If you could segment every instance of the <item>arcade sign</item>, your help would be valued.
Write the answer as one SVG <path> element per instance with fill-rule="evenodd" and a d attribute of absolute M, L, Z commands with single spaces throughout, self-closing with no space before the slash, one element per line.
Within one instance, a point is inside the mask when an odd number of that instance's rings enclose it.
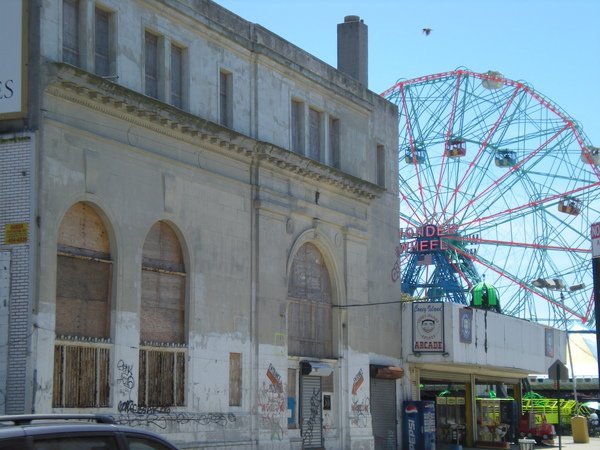
<path fill-rule="evenodd" d="M 444 330 L 444 304 L 441 302 L 412 302 L 413 312 L 413 353 L 417 354 L 424 353 L 441 353 L 445 352 Z"/>

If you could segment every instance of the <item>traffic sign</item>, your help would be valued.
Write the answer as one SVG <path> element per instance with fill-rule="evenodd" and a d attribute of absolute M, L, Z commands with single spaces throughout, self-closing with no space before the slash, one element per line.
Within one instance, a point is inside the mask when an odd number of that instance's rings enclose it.
<path fill-rule="evenodd" d="M 568 370 L 566 366 L 561 361 L 557 359 L 548 369 L 548 378 L 555 381 L 560 380 L 568 380 Z"/>

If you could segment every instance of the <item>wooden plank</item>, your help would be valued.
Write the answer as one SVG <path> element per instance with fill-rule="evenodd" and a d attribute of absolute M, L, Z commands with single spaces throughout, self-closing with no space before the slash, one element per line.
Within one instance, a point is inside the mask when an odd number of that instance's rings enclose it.
<path fill-rule="evenodd" d="M 229 353 L 229 406 L 241 406 L 241 399 L 242 391 L 241 387 L 242 381 L 241 374 L 242 376 L 241 355 L 240 353 Z"/>
<path fill-rule="evenodd" d="M 174 275 L 142 271 L 142 296 L 140 324 L 142 342 L 185 343 L 185 278 Z"/>
<path fill-rule="evenodd" d="M 56 331 L 57 335 L 74 336 L 81 336 L 103 338 L 109 338 L 110 296 L 110 281 L 112 270 L 111 264 L 88 261 L 61 256 L 57 260 L 57 287 L 56 310 Z"/>
<path fill-rule="evenodd" d="M 60 226 L 58 238 L 58 245 L 63 244 L 84 249 L 87 249 L 109 254 L 110 250 L 109 238 L 104 223 L 96 211 L 89 205 L 81 202 L 74 205 L 68 210 L 63 219 Z"/>
<path fill-rule="evenodd" d="M 150 263 L 171 266 L 171 264 L 164 263 L 174 263 L 183 267 L 183 258 L 181 246 L 178 238 L 171 226 L 161 221 L 154 224 L 148 234 L 144 243 L 143 252 L 143 256 L 146 262 Z"/>

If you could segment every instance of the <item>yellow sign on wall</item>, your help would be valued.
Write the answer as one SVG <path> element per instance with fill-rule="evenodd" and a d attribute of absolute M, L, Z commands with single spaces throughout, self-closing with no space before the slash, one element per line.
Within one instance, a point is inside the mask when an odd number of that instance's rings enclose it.
<path fill-rule="evenodd" d="M 28 222 L 20 222 L 18 223 L 12 223 L 4 225 L 4 245 L 20 244 L 27 243 L 28 239 Z"/>

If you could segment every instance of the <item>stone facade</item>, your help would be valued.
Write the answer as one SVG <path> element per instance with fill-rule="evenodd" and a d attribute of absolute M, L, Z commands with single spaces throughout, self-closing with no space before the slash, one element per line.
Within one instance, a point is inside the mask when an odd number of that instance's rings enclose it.
<path fill-rule="evenodd" d="M 398 224 L 397 177 L 397 108 L 355 80 L 268 31 L 206 0 L 79 1 L 29 0 L 29 110 L 24 118 L 0 120 L 0 170 L 24 181 L 25 198 L 15 196 L 2 184 L 1 201 L 20 204 L 31 232 L 26 246 L 0 242 L 0 255 L 12 254 L 10 310 L 1 310 L 0 319 L 16 324 L 0 335 L 9 352 L 0 353 L 0 369 L 5 376 L 3 413 L 100 412 L 113 415 L 120 423 L 154 429 L 185 448 L 375 448 L 369 393 L 370 366 L 400 366 L 398 285 L 392 280 Z M 153 400 L 152 371 L 171 376 L 175 398 L 169 402 Z M 13 135 L 28 130 L 30 138 L 17 156 L 4 163 Z M 153 350 L 172 363 L 163 373 L 149 362 Z M 84 374 L 96 380 L 91 399 L 83 400 L 88 385 L 74 379 Z M 185 337 L 157 342 L 160 330 L 168 332 L 171 326 Z M 21 269 L 14 257 L 23 248 L 32 267 Z M 16 291 L 20 273 L 29 273 L 28 290 Z M 18 220 L 2 211 L 0 226 Z M 99 70 L 104 50 L 107 56 L 108 73 Z M 74 50 L 66 27 L 78 34 Z M 161 250 L 168 245 L 177 255 L 171 259 Z M 309 395 L 307 385 L 320 386 Z M 105 25 L 108 39 L 98 32 Z M 15 348 L 17 338 L 26 348 Z M 66 57 L 73 50 L 77 61 Z"/>

